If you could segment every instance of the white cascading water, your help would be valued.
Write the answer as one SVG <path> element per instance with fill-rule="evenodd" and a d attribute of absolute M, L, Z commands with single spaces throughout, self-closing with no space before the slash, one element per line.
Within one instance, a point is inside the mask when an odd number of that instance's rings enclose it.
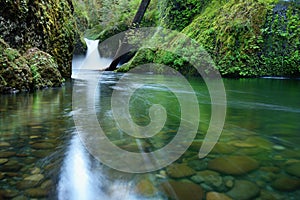
<path fill-rule="evenodd" d="M 80 72 L 81 74 L 80 70 L 102 70 L 108 67 L 109 65 L 112 61 L 112 59 L 108 58 L 102 58 L 98 52 L 98 48 L 99 40 L 90 40 L 85 38 L 85 39 L 87 46 L 87 51 L 85 56 L 80 55 L 78 56 L 74 56 L 72 62 L 72 78 L 77 78 L 76 74 Z"/>

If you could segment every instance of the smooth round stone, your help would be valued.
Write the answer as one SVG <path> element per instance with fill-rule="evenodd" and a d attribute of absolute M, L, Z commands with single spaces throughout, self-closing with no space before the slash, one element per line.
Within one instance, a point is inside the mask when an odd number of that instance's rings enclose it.
<path fill-rule="evenodd" d="M 242 141 L 233 141 L 229 143 L 236 147 L 241 148 L 252 148 L 258 146 L 256 144 L 244 142 Z"/>
<path fill-rule="evenodd" d="M 280 168 L 276 167 L 261 167 L 260 170 L 263 171 L 275 173 L 279 173 L 280 172 Z"/>
<path fill-rule="evenodd" d="M 40 181 L 45 177 L 41 174 L 35 174 L 24 178 L 24 180 L 31 181 L 39 182 Z"/>
<path fill-rule="evenodd" d="M 212 192 L 208 192 L 206 195 L 206 200 L 232 200 L 232 198 L 231 198 L 225 194 L 224 193 Z"/>
<path fill-rule="evenodd" d="M 137 184 L 135 190 L 138 193 L 136 194 L 141 194 L 139 195 L 150 197 L 155 195 L 157 191 L 156 189 L 150 180 L 146 179 L 142 179 L 144 180 L 140 180 Z"/>
<path fill-rule="evenodd" d="M 41 184 L 41 188 L 44 189 L 48 189 L 52 186 L 53 182 L 51 180 L 47 180 L 45 181 Z"/>
<path fill-rule="evenodd" d="M 41 137 L 40 136 L 34 135 L 33 135 L 28 138 L 32 139 L 36 139 Z"/>
<path fill-rule="evenodd" d="M 272 148 L 279 151 L 282 151 L 286 149 L 285 147 L 278 145 L 274 145 Z"/>
<path fill-rule="evenodd" d="M 11 157 L 15 155 L 17 154 L 14 152 L 5 151 L 3 152 L 0 151 L 0 158 L 6 158 Z"/>
<path fill-rule="evenodd" d="M 5 190 L 1 190 L 0 188 L 0 197 L 2 197 L 4 199 L 10 199 L 18 195 L 18 191 L 14 190 L 7 189 Z"/>
<path fill-rule="evenodd" d="M 247 156 L 226 156 L 222 157 L 219 157 L 212 160 L 208 162 L 208 169 L 214 170 L 225 174 L 234 175 L 242 175 L 254 170 L 258 168 L 259 167 L 259 163 L 255 160 L 254 159 Z"/>
<path fill-rule="evenodd" d="M 44 158 L 50 155 L 52 152 L 51 150 L 37 150 L 35 151 L 34 152 L 33 150 L 32 155 L 38 158 Z"/>
<path fill-rule="evenodd" d="M 55 148 L 55 144 L 54 146 L 52 143 L 42 142 L 44 143 L 35 143 L 31 145 L 32 148 L 37 149 L 51 149 Z"/>
<path fill-rule="evenodd" d="M 276 189 L 282 191 L 294 191 L 300 188 L 300 180 L 298 179 L 292 178 L 287 176 L 284 176 L 277 178 L 272 184 L 271 186 Z"/>
<path fill-rule="evenodd" d="M 220 154 L 228 154 L 232 153 L 236 151 L 236 148 L 234 146 L 224 143 L 222 143 L 218 142 L 214 147 L 211 152 L 211 153 Z"/>
<path fill-rule="evenodd" d="M 31 170 L 31 174 L 39 174 L 41 171 L 41 169 L 37 167 L 36 167 Z"/>
<path fill-rule="evenodd" d="M 25 194 L 29 196 L 29 197 L 36 198 L 41 198 L 46 197 L 48 193 L 47 190 L 40 188 L 33 188 L 25 190 Z"/>
<path fill-rule="evenodd" d="M 258 200 L 282 200 L 286 199 L 285 197 L 281 196 L 282 195 L 276 193 L 273 191 L 261 190 L 260 196 Z"/>
<path fill-rule="evenodd" d="M 258 147 L 256 148 L 242 148 L 237 151 L 236 154 L 241 155 L 250 155 L 248 156 L 260 154 L 266 150 L 263 149 Z"/>
<path fill-rule="evenodd" d="M 252 137 L 248 137 L 245 141 L 246 143 L 255 144 L 260 147 L 264 149 L 271 149 L 271 148 L 273 145 L 273 143 L 261 137 L 255 136 L 250 136 Z"/>
<path fill-rule="evenodd" d="M 170 199 L 185 200 L 198 200 L 202 199 L 204 194 L 203 190 L 199 185 L 192 183 L 187 182 L 169 181 L 170 182 L 165 182 L 160 185 L 160 190 L 167 195 Z"/>
<path fill-rule="evenodd" d="M 0 159 L 0 164 L 4 164 L 8 162 L 8 159 L 4 158 L 2 159 Z"/>
<path fill-rule="evenodd" d="M 0 147 L 9 147 L 10 145 L 10 143 L 6 142 L 0 141 Z"/>
<path fill-rule="evenodd" d="M 3 165 L 1 166 L 0 167 L 0 171 L 9 172 L 15 172 L 19 171 L 22 167 L 19 163 L 19 162 L 12 160 L 10 161 L 9 161 Z"/>
<path fill-rule="evenodd" d="M 28 198 L 24 196 L 18 196 L 16 197 L 15 197 L 11 200 L 28 200 Z"/>
<path fill-rule="evenodd" d="M 243 180 L 235 180 L 235 183 L 233 188 L 226 194 L 234 199 L 241 200 L 248 200 L 253 199 L 259 195 L 260 191 L 260 190 L 257 185 L 249 181 Z"/>
<path fill-rule="evenodd" d="M 22 190 L 30 188 L 32 188 L 38 185 L 39 182 L 33 181 L 24 180 L 19 182 L 18 182 L 16 186 L 18 188 L 16 189 Z"/>
<path fill-rule="evenodd" d="M 292 164 L 287 167 L 286 167 L 285 171 L 289 174 L 297 177 L 300 178 L 300 163 L 295 163 L 293 164 Z"/>
<path fill-rule="evenodd" d="M 179 178 L 188 177 L 194 175 L 196 172 L 191 168 L 184 164 L 173 164 L 169 166 L 168 166 L 166 170 L 167 170 L 167 174 L 172 178 Z"/>

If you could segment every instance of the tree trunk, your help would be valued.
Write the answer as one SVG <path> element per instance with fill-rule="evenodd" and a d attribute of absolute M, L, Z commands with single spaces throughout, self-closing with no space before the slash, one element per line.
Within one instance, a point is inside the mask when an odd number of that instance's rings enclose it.
<path fill-rule="evenodd" d="M 128 43 L 127 45 L 127 40 L 125 36 L 121 42 L 115 56 L 114 57 L 112 62 L 110 65 L 105 71 L 111 71 L 115 70 L 118 64 L 122 61 L 127 61 L 132 58 L 134 54 L 132 53 L 127 53 L 122 55 L 121 56 L 119 52 L 124 52 L 125 47 L 126 48 L 129 49 L 130 47 Z M 132 22 L 131 27 L 132 28 L 138 28 L 146 11 L 148 6 L 149 6 L 151 0 L 142 0 L 137 12 Z"/>

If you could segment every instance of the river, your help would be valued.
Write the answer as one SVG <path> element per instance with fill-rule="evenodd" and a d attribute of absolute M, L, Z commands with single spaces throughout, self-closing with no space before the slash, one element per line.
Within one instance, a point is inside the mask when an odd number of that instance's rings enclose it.
<path fill-rule="evenodd" d="M 131 96 L 129 110 L 133 121 L 140 126 L 145 126 L 150 123 L 149 108 L 154 104 L 160 104 L 165 108 L 167 119 L 158 134 L 150 138 L 134 138 L 126 134 L 114 120 L 114 115 L 111 106 L 111 98 L 114 90 L 126 91 L 126 87 L 120 88 L 118 83 L 124 74 L 111 72 L 100 73 L 91 69 L 73 70 L 73 80 L 67 80 L 63 87 L 27 93 L 4 95 L 0 96 L 0 199 L 26 199 L 30 198 L 71 200 L 118 199 L 165 199 L 170 198 L 187 199 L 207 198 L 217 194 L 230 196 L 234 199 L 297 199 L 300 195 L 300 139 L 299 135 L 300 131 L 300 80 L 294 79 L 265 78 L 245 79 L 223 79 L 227 98 L 227 109 L 224 127 L 218 142 L 205 158 L 199 159 L 198 154 L 209 126 L 211 114 L 211 101 L 204 81 L 198 78 L 188 78 L 196 96 L 200 112 L 199 128 L 189 148 L 172 164 L 153 171 L 142 173 L 121 172 L 107 165 L 106 161 L 100 162 L 94 152 L 84 143 L 83 128 L 78 127 L 78 123 L 88 123 L 90 115 L 80 115 L 81 110 L 74 107 L 74 87 L 88 88 L 93 84 L 97 86 L 85 94 L 95 98 L 93 107 L 100 125 L 108 139 L 125 151 L 140 153 L 155 151 L 161 149 L 175 138 L 182 116 L 181 105 L 176 96 L 166 87 L 155 83 L 162 82 L 171 84 L 173 88 L 178 88 L 177 92 L 187 96 L 187 92 L 182 90 L 177 76 L 167 76 L 148 74 L 142 74 L 142 79 L 152 81 L 143 87 L 138 88 Z M 109 158 L 115 163 L 123 163 L 130 165 L 129 158 L 117 156 Z M 98 60 L 107 65 L 108 60 Z M 79 72 L 85 76 L 78 77 Z M 83 60 L 79 57 L 77 63 Z M 115 115 L 122 116 L 122 112 Z"/>

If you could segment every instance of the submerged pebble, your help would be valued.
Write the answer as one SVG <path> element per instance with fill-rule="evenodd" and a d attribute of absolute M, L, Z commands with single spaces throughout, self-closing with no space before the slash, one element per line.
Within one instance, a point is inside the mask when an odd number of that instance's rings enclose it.
<path fill-rule="evenodd" d="M 252 182 L 244 180 L 235 180 L 235 183 L 233 188 L 228 192 L 227 191 L 227 195 L 237 200 L 248 200 L 253 199 L 259 195 L 260 191 L 260 190 L 257 185 Z"/>

